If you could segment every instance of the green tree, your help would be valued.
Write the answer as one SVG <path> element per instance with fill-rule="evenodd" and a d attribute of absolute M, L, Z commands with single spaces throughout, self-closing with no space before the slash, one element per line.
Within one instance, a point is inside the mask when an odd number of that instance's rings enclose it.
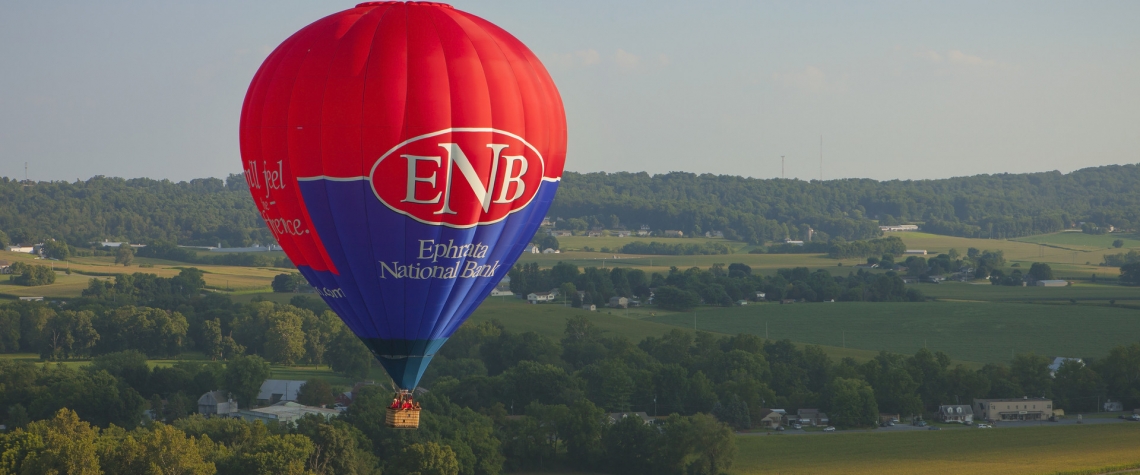
<path fill-rule="evenodd" d="M 35 286 L 48 285 L 54 283 L 56 278 L 55 272 L 51 267 L 40 265 L 29 265 L 19 261 L 14 263 L 10 267 L 11 274 L 8 279 L 16 285 L 29 286 Z"/>
<path fill-rule="evenodd" d="M 2 439 L 3 445 L 0 449 L 0 456 L 10 473 L 37 474 L 102 475 L 96 446 L 99 430 L 80 420 L 76 413 L 67 409 L 60 409 L 52 419 L 33 422 Z"/>
<path fill-rule="evenodd" d="M 451 447 L 433 442 L 413 443 L 406 447 L 396 459 L 392 461 L 388 470 L 394 473 L 413 475 L 459 475 L 459 465 L 455 453 Z"/>
<path fill-rule="evenodd" d="M 306 467 L 315 449 L 313 443 L 305 436 L 298 434 L 286 434 L 284 435 L 270 435 L 234 455 L 230 470 L 226 472 L 254 475 L 306 475 Z"/>
<path fill-rule="evenodd" d="M 135 254 L 134 249 L 127 242 L 123 242 L 119 247 L 115 255 L 115 264 L 121 264 L 124 266 L 129 266 L 133 261 Z"/>
<path fill-rule="evenodd" d="M 335 371 L 351 378 L 362 379 L 367 378 L 370 369 L 375 358 L 369 349 L 348 329 L 344 328 L 334 336 L 326 355 L 327 360 L 331 368 Z"/>
<path fill-rule="evenodd" d="M 1133 262 L 1135 263 L 1126 264 L 1121 267 L 1121 275 L 1120 279 L 1123 282 L 1131 284 L 1140 284 L 1140 262 Z"/>
<path fill-rule="evenodd" d="M 729 427 L 707 414 L 698 414 L 685 417 L 672 414 L 662 428 L 664 442 L 658 463 L 662 473 L 670 473 L 700 475 L 718 475 L 726 472 L 733 464 L 737 451 L 735 435 Z"/>
<path fill-rule="evenodd" d="M 49 239 L 45 241 L 42 249 L 46 257 L 61 260 L 66 260 L 70 255 L 69 246 L 62 240 Z"/>
<path fill-rule="evenodd" d="M 1054 275 L 1052 269 L 1047 263 L 1033 263 L 1028 273 L 1028 276 L 1036 280 L 1054 280 Z"/>
<path fill-rule="evenodd" d="M 99 339 L 99 335 L 92 325 L 92 319 L 94 315 L 91 311 L 77 311 L 67 310 L 52 315 L 45 323 L 42 333 L 40 354 L 42 358 L 51 360 L 62 359 L 68 359 L 74 356 L 86 355 Z"/>
<path fill-rule="evenodd" d="M 275 276 L 271 284 L 273 291 L 279 293 L 289 293 L 296 292 L 300 283 L 297 274 L 289 273 L 283 273 Z"/>
<path fill-rule="evenodd" d="M 297 421 L 296 432 L 307 437 L 315 446 L 306 467 L 317 475 L 364 475 L 377 474 L 377 460 L 367 449 L 370 442 L 360 430 L 337 419 L 330 423 L 316 416 L 308 416 Z"/>
<path fill-rule="evenodd" d="M 664 309 L 680 311 L 685 311 L 690 310 L 700 303 L 700 297 L 697 293 L 681 289 L 669 285 L 658 288 L 655 297 L 655 303 Z"/>
<path fill-rule="evenodd" d="M 270 374 L 270 366 L 268 362 L 256 355 L 250 356 L 238 356 L 231 359 L 227 364 L 223 379 L 223 385 L 241 406 L 250 407 L 255 401 L 261 386 Z"/>
<path fill-rule="evenodd" d="M 1096 406 L 1100 396 L 1104 396 L 1104 384 L 1099 375 L 1084 363 L 1073 360 L 1065 360 L 1054 375 L 1053 390 L 1056 401 L 1056 406 L 1070 412 L 1094 412 L 1098 410 Z"/>
<path fill-rule="evenodd" d="M 292 365 L 305 356 L 305 334 L 302 328 L 302 319 L 301 312 L 308 312 L 291 306 L 282 306 L 269 315 L 269 327 L 265 337 L 265 349 L 266 355 L 269 360 L 279 364 Z"/>
<path fill-rule="evenodd" d="M 99 445 L 100 459 L 103 468 L 107 473 L 126 474 L 131 473 L 205 475 L 212 475 L 217 471 L 214 463 L 205 461 L 205 452 L 195 437 L 187 437 L 185 433 L 172 426 L 156 422 L 148 429 L 140 429 L 127 433 L 121 429 L 114 427 L 105 432 Z"/>
<path fill-rule="evenodd" d="M 836 378 L 828 385 L 827 395 L 830 421 L 837 427 L 874 427 L 878 422 L 879 417 L 878 406 L 873 389 L 864 381 L 858 379 Z"/>
<path fill-rule="evenodd" d="M 214 362 L 223 356 L 222 349 L 223 338 L 220 320 L 216 318 L 211 320 L 206 320 L 203 322 L 202 335 L 199 345 L 205 355 L 209 356 Z"/>
<path fill-rule="evenodd" d="M 1011 362 L 1010 369 L 1012 379 L 1020 386 L 1027 396 L 1034 397 L 1052 397 L 1052 390 L 1053 378 L 1048 368 L 1050 361 L 1047 357 L 1031 354 L 1017 354 Z"/>
<path fill-rule="evenodd" d="M 297 399 L 298 403 L 310 406 L 323 406 L 331 404 L 335 402 L 335 398 L 333 394 L 332 388 L 328 381 L 322 378 L 311 378 L 298 390 Z"/>

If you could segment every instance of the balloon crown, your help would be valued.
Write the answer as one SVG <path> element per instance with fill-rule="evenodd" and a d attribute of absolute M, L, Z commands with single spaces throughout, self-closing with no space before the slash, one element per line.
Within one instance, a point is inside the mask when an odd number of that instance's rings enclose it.
<path fill-rule="evenodd" d="M 409 2 L 395 1 L 374 1 L 372 2 L 366 2 L 355 5 L 357 8 L 364 7 L 368 7 L 406 3 L 407 5 L 426 6 L 431 6 L 445 8 L 455 8 L 449 4 L 437 2 L 407 1 Z"/>

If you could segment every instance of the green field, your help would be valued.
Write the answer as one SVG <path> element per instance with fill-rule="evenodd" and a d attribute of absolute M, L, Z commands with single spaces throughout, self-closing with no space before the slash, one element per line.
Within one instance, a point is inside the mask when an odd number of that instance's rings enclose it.
<path fill-rule="evenodd" d="M 1104 468 L 1083 473 L 1107 473 L 1120 466 L 1140 464 L 1140 452 L 1136 448 L 1136 440 L 1140 439 L 1140 424 L 1120 422 L 1112 424 L 1092 425 L 1049 426 L 987 430 L 976 429 L 945 431 L 846 433 L 786 436 L 742 436 L 737 439 L 739 452 L 730 473 L 743 475 L 764 474 L 820 474 L 839 473 L 855 475 L 928 474 L 945 474 L 950 473 L 1000 475 L 1049 474 Z"/>
<path fill-rule="evenodd" d="M 1057 233 L 1017 238 L 1016 241 L 1040 244 L 1044 244 L 1077 249 L 1107 249 L 1112 248 L 1112 242 L 1118 239 L 1124 241 L 1123 247 L 1125 251 L 1130 248 L 1140 248 L 1140 236 L 1133 234 L 1124 234 L 1120 233 L 1095 235 L 1078 232 L 1061 232 Z"/>
<path fill-rule="evenodd" d="M 508 330 L 515 332 L 533 331 L 559 341 L 564 335 L 566 319 L 575 316 L 585 316 L 608 337 L 624 337 L 635 343 L 651 336 L 658 337 L 678 327 L 652 321 L 648 311 L 638 312 L 632 310 L 627 318 L 625 310 L 603 310 L 599 312 L 591 312 L 552 304 L 530 305 L 521 300 L 502 297 L 488 298 L 471 316 L 466 325 L 476 324 L 494 319 L 503 323 Z M 875 356 L 879 352 L 860 349 L 824 345 L 823 349 L 831 358 L 838 360 L 848 356 L 860 361 L 865 361 Z M 717 332 L 713 329 L 699 325 L 697 330 Z M 681 329 L 692 331 L 690 326 Z"/>
<path fill-rule="evenodd" d="M 1033 353 L 1048 356 L 1090 357 L 1103 356 L 1111 347 L 1140 341 L 1140 312 L 1130 309 L 1093 306 L 1051 305 L 1019 303 L 929 302 L 913 303 L 881 303 L 837 302 L 838 303 L 764 304 L 719 309 L 701 308 L 692 313 L 648 317 L 649 321 L 691 328 L 695 314 L 698 328 L 729 334 L 750 333 L 775 339 L 788 339 L 799 342 L 875 351 L 882 350 L 911 355 L 923 347 L 944 352 L 956 360 L 984 363 L 1009 362 L 1013 353 Z"/>
<path fill-rule="evenodd" d="M 1140 287 L 1133 287 L 1114 285 L 1096 285 L 1079 283 L 1068 287 L 1023 287 L 997 286 L 986 283 L 971 283 L 945 282 L 937 285 L 923 284 L 914 284 L 914 287 L 922 291 L 926 296 L 941 299 L 985 301 L 1035 301 L 1040 302 L 1077 300 L 1082 301 L 1102 301 L 1117 300 L 1121 302 L 1132 300 L 1140 300 Z"/>

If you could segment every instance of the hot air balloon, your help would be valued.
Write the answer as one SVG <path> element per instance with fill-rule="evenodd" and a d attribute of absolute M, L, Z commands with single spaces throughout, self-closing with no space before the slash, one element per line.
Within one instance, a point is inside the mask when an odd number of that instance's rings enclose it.
<path fill-rule="evenodd" d="M 243 107 L 240 126 L 241 157 L 251 196 L 278 243 L 316 291 L 370 349 L 399 388 L 388 425 L 410 427 L 418 426 L 418 407 L 410 398 L 431 358 L 513 266 L 545 216 L 562 174 L 566 148 L 565 114 L 558 91 L 539 59 L 516 38 L 488 21 L 437 2 L 369 2 L 315 21 L 288 38 L 267 57 L 250 84 Z"/>

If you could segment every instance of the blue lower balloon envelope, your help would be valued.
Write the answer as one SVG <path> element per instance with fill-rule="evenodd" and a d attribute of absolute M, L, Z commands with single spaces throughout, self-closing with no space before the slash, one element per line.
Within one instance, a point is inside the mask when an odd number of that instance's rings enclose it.
<path fill-rule="evenodd" d="M 433 355 L 489 294 L 515 263 L 540 225 L 555 194 L 558 182 L 544 182 L 529 205 L 496 223 L 461 229 L 422 223 L 389 209 L 372 194 L 369 181 L 361 180 L 345 181 L 320 179 L 298 182 L 315 229 L 338 273 L 302 268 L 302 273 L 347 325 L 370 349 L 401 389 L 416 388 Z M 328 287 L 334 281 L 338 287 Z"/>

